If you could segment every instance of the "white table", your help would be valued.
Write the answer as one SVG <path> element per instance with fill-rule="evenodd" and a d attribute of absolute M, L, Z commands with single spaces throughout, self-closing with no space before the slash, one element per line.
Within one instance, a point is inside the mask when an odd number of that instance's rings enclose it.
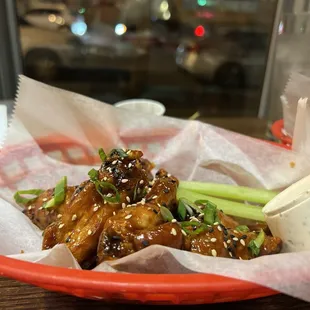
<path fill-rule="evenodd" d="M 7 106 L 3 104 L 0 104 L 0 146 L 3 139 L 4 139 L 7 128 Z"/>

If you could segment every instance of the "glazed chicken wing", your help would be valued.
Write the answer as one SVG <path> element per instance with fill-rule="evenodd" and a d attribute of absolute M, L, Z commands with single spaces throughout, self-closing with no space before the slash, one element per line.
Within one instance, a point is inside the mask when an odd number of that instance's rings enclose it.
<path fill-rule="evenodd" d="M 252 251 L 250 243 L 257 239 L 259 233 L 256 231 L 243 232 L 243 231 L 236 230 L 238 223 L 234 220 L 220 211 L 218 213 L 218 217 L 222 223 L 215 223 L 197 234 L 195 234 L 195 230 L 200 227 L 191 226 L 189 229 L 189 233 L 185 238 L 184 249 L 192 252 L 210 256 L 226 257 L 248 260 L 259 256 L 279 253 L 282 247 L 282 243 L 280 238 L 264 235 L 263 236 L 263 244 L 258 248 L 256 253 Z"/>
<path fill-rule="evenodd" d="M 69 205 L 65 209 L 61 217 L 44 231 L 43 249 L 48 249 L 60 243 L 65 243 L 79 263 L 82 263 L 96 257 L 96 251 L 99 238 L 106 220 L 129 203 L 133 203 L 141 199 L 148 186 L 148 179 L 147 172 L 143 167 L 141 163 L 142 152 L 136 151 L 121 152 L 116 150 L 111 152 L 109 156 L 103 163 L 98 173 L 98 180 L 90 180 L 81 185 L 78 190 L 73 195 Z M 111 199 L 116 197 L 115 187 L 119 195 L 118 201 L 111 201 Z M 97 187 L 100 182 L 100 188 Z"/>
<path fill-rule="evenodd" d="M 153 244 L 157 244 L 166 245 L 172 247 L 181 248 L 182 244 L 182 233 L 179 225 L 175 223 L 166 223 L 160 212 L 160 207 L 165 206 L 173 212 L 176 207 L 176 193 L 178 182 L 176 178 L 169 176 L 166 171 L 160 170 L 156 175 L 153 186 L 147 195 L 137 204 L 132 205 L 125 208 L 120 211 L 114 216 L 108 219 L 104 227 L 98 246 L 98 262 L 119 258 L 135 252 L 146 246 Z"/>
<path fill-rule="evenodd" d="M 54 194 L 54 189 L 49 189 L 44 192 L 38 196 L 35 200 L 30 203 L 27 203 L 23 212 L 36 226 L 43 230 L 49 225 L 57 220 L 57 217 L 61 217 L 65 209 L 68 205 L 74 192 L 76 189 L 76 187 L 66 187 L 66 194 L 64 202 L 59 205 L 56 209 L 43 209 L 44 204 L 52 198 Z"/>

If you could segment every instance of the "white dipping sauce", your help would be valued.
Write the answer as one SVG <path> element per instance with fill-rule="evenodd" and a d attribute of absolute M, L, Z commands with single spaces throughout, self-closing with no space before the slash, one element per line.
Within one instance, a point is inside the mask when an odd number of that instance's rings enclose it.
<path fill-rule="evenodd" d="M 294 252 L 310 250 L 310 176 L 308 176 L 294 184 L 282 192 L 269 202 L 263 209 L 266 221 L 273 235 L 281 238 L 283 242 L 283 252 Z"/>

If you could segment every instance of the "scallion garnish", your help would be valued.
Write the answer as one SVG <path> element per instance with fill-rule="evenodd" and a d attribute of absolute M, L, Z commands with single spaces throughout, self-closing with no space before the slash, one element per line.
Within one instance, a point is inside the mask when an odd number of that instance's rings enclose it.
<path fill-rule="evenodd" d="M 62 203 L 65 199 L 65 192 L 67 185 L 67 177 L 65 176 L 56 184 L 53 197 L 46 203 L 43 206 L 44 209 L 48 209 L 58 205 Z"/>
<path fill-rule="evenodd" d="M 110 152 L 109 156 L 112 157 L 113 155 L 117 155 L 122 158 L 128 157 L 128 154 L 122 149 L 114 149 Z"/>
<path fill-rule="evenodd" d="M 208 229 L 208 226 L 206 224 L 194 221 L 185 221 L 187 222 L 182 222 L 180 223 L 183 230 L 188 234 L 192 235 L 196 235 Z M 193 227 L 196 229 L 194 230 L 190 230 L 185 228 L 187 227 Z"/>
<path fill-rule="evenodd" d="M 203 213 L 203 211 L 193 203 L 188 200 L 184 198 L 180 198 L 179 201 L 178 207 L 178 211 L 179 217 L 183 220 L 185 219 L 187 214 L 189 214 L 189 216 L 193 216 L 194 215 L 194 211 L 197 213 Z"/>
<path fill-rule="evenodd" d="M 199 200 L 195 201 L 195 204 L 204 206 L 203 210 L 204 216 L 204 222 L 207 224 L 212 225 L 216 222 L 220 222 L 218 215 L 217 208 L 217 207 L 215 204 L 208 200 Z"/>
<path fill-rule="evenodd" d="M 261 246 L 264 242 L 265 238 L 265 234 L 263 230 L 262 229 L 256 238 L 256 239 L 250 241 L 250 244 L 249 242 L 248 247 L 251 251 L 253 256 L 257 257 L 259 255 Z"/>
<path fill-rule="evenodd" d="M 183 199 L 179 199 L 178 207 L 177 211 L 179 216 L 181 220 L 184 220 L 186 218 L 187 210 L 184 203 Z"/>
<path fill-rule="evenodd" d="M 65 192 L 67 185 L 67 177 L 65 176 L 56 184 L 54 196 L 55 200 L 55 204 L 57 205 L 63 202 L 65 198 Z"/>
<path fill-rule="evenodd" d="M 105 161 L 107 157 L 103 149 L 104 148 L 100 148 L 98 152 L 101 160 L 102 160 L 103 163 Z"/>
<path fill-rule="evenodd" d="M 247 227 L 249 226 L 244 225 L 240 225 L 235 228 L 237 231 L 244 232 L 248 232 L 251 230 Z"/>
<path fill-rule="evenodd" d="M 114 203 L 120 202 L 120 195 L 117 189 L 112 183 L 101 181 L 98 179 L 99 173 L 97 170 L 93 169 L 91 169 L 88 173 L 89 176 L 91 181 L 93 182 L 97 191 L 105 201 L 109 202 Z M 113 197 L 109 197 L 106 195 L 102 194 L 102 191 L 100 191 L 104 188 L 112 189 L 115 193 L 115 196 Z"/>
<path fill-rule="evenodd" d="M 24 190 L 18 191 L 14 194 L 14 199 L 16 203 L 20 204 L 25 205 L 37 199 L 37 198 L 40 194 L 44 192 L 44 190 L 40 189 L 32 189 L 28 190 Z M 30 198 L 29 198 L 21 196 L 24 195 L 28 195 L 35 196 Z"/>
<path fill-rule="evenodd" d="M 160 207 L 160 212 L 162 216 L 165 221 L 171 222 L 174 218 L 171 212 L 170 211 L 170 210 L 163 206 Z"/>
<path fill-rule="evenodd" d="M 97 180 L 98 178 L 98 171 L 94 169 L 91 169 L 88 173 L 89 176 L 92 181 Z"/>
<path fill-rule="evenodd" d="M 100 181 L 98 179 L 95 183 L 96 188 L 97 192 L 101 195 L 104 200 L 108 202 L 115 203 L 120 202 L 120 195 L 117 189 L 112 183 Z M 113 197 L 108 197 L 107 195 L 103 195 L 100 190 L 104 188 L 112 189 L 115 193 L 115 196 Z"/>

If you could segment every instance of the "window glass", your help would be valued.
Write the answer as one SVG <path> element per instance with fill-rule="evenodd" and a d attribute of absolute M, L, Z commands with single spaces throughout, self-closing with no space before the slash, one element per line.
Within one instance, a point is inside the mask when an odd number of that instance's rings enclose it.
<path fill-rule="evenodd" d="M 241 0 L 148 0 L 40 1 L 17 1 L 20 25 L 20 36 L 24 66 L 26 75 L 52 85 L 87 95 L 112 104 L 128 98 L 146 98 L 156 100 L 166 105 L 166 115 L 187 118 L 199 111 L 200 118 L 221 117 L 237 117 L 241 116 L 256 117 L 258 112 L 268 53 L 277 1 Z"/>

